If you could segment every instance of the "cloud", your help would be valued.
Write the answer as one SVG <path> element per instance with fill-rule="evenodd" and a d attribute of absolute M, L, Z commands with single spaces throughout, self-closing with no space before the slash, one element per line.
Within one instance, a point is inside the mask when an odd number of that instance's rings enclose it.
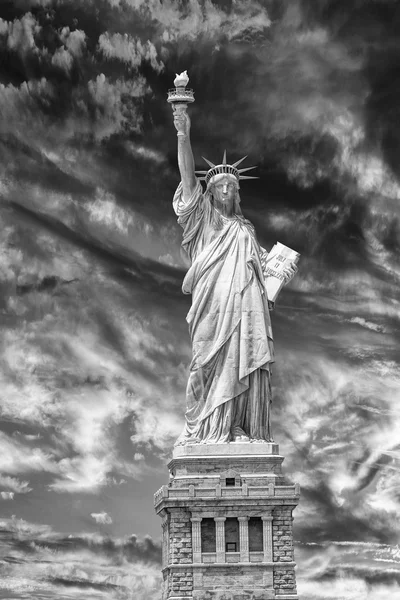
<path fill-rule="evenodd" d="M 231 9 L 227 10 L 207 0 L 203 3 L 196 0 L 191 0 L 186 7 L 178 5 L 171 0 L 164 2 L 157 0 L 146 1 L 142 0 L 129 0 L 125 3 L 118 0 L 109 0 L 112 5 L 123 7 L 127 5 L 144 15 L 148 14 L 151 20 L 157 24 L 163 40 L 170 43 L 180 40 L 196 41 L 203 40 L 219 40 L 225 38 L 229 41 L 238 39 L 247 32 L 248 36 L 263 32 L 270 26 L 271 22 L 266 9 L 262 4 L 254 1 L 248 2 L 241 0 L 232 5 Z"/>
<path fill-rule="evenodd" d="M 17 8 L 27 10 L 32 7 L 43 7 L 45 8 L 50 7 L 54 0 L 15 0 L 15 4 Z"/>
<path fill-rule="evenodd" d="M 156 599 L 161 585 L 160 560 L 161 551 L 160 545 L 147 536 L 143 539 L 138 539 L 135 535 L 119 538 L 87 533 L 63 535 L 45 526 L 14 518 L 0 520 L 0 527 L 3 543 L 3 549 L 12 559 L 2 574 L 0 585 L 0 592 L 20 594 L 44 594 L 62 599 L 67 598 L 64 591 L 66 587 L 75 596 L 81 598 L 88 594 L 92 597 L 93 593 L 111 598 L 127 600 L 132 597 L 132 590 L 135 590 L 135 599 L 143 600 Z"/>
<path fill-rule="evenodd" d="M 0 472 L 10 474 L 19 474 L 33 472 L 40 472 L 40 471 L 53 473 L 57 472 L 57 467 L 51 452 L 38 447 L 34 448 L 20 443 L 14 438 L 10 438 L 4 433 L 0 431 Z M 5 480 L 12 484 L 12 478 Z M 18 485 L 15 481 L 17 487 Z"/>
<path fill-rule="evenodd" d="M 19 519 L 14 515 L 9 519 L 0 519 L 0 530 L 4 532 L 8 531 L 14 534 L 18 539 L 42 539 L 49 538 L 53 535 L 53 531 L 51 527 L 47 525 L 29 522 L 23 519 Z"/>
<path fill-rule="evenodd" d="M 345 543 L 332 543 L 321 545 L 298 545 L 295 549 L 295 556 L 299 566 L 297 574 L 298 593 L 314 600 L 322 598 L 329 600 L 340 598 L 344 600 L 365 599 L 371 600 L 382 599 L 392 594 L 396 599 L 400 590 L 399 581 L 400 572 L 398 556 L 396 554 L 396 547 L 379 544 L 356 543 L 349 542 Z"/>
<path fill-rule="evenodd" d="M 14 538 L 26 542 L 26 548 L 33 547 L 37 552 L 42 551 L 57 560 L 56 551 L 65 554 L 81 551 L 88 551 L 97 556 L 108 556 L 111 563 L 118 565 L 123 562 L 132 563 L 141 559 L 159 565 L 161 561 L 161 550 L 160 543 L 155 541 L 148 535 L 140 538 L 134 534 L 123 537 L 116 537 L 94 533 L 86 532 L 63 534 L 53 530 L 50 526 L 31 522 L 18 518 L 14 515 L 9 519 L 0 519 L 0 531 L 13 534 Z M 103 515 L 108 516 L 106 512 L 92 514 Z"/>
<path fill-rule="evenodd" d="M 99 50 L 109 59 L 117 59 L 127 64 L 132 68 L 135 69 L 140 65 L 143 60 L 148 61 L 156 72 L 160 73 L 164 68 L 163 62 L 158 60 L 156 47 L 148 39 L 143 45 L 140 39 L 135 38 L 127 34 L 118 34 L 120 33 L 110 34 L 106 32 L 99 36 Z"/>
<path fill-rule="evenodd" d="M 75 458 L 64 458 L 59 461 L 59 469 L 61 477 L 57 477 L 49 486 L 51 490 L 62 493 L 96 493 L 101 488 L 108 484 L 107 473 L 113 469 L 114 461 L 103 457 L 98 457 L 91 454 L 82 454 Z"/>
<path fill-rule="evenodd" d="M 12 84 L 0 84 L 0 96 L 3 108 L 3 122 L 7 133 L 13 132 L 16 135 L 22 135 L 23 132 L 32 132 L 42 137 L 47 123 L 49 125 L 48 118 L 37 110 L 37 106 L 36 99 L 52 101 L 54 90 L 52 84 L 44 78 L 37 80 L 32 80 L 28 82 L 23 82 L 19 87 Z M 36 121 L 32 116 L 36 114 Z"/>
<path fill-rule="evenodd" d="M 150 448 L 153 447 L 166 450 L 180 434 L 183 427 L 182 417 L 177 415 L 175 411 L 171 411 L 166 404 L 157 402 L 157 404 L 147 405 L 144 404 L 137 410 L 134 425 L 135 433 L 131 436 L 131 440 L 134 444 L 143 445 Z"/>
<path fill-rule="evenodd" d="M 14 492 L 5 492 L 1 491 L 0 494 L 3 500 L 13 500 L 15 495 Z"/>
<path fill-rule="evenodd" d="M 136 158 L 143 158 L 153 162 L 159 165 L 166 162 L 166 155 L 158 149 L 150 148 L 145 145 L 132 142 L 127 142 L 125 146 L 128 151 Z"/>
<path fill-rule="evenodd" d="M 399 396 L 397 365 L 390 366 L 390 361 L 385 361 L 386 370 L 379 372 L 379 366 L 368 360 L 355 364 L 346 364 L 345 360 L 329 359 L 329 343 L 326 348 L 312 359 L 308 348 L 307 366 L 302 360 L 300 353 L 291 348 L 284 351 L 282 346 L 274 374 L 274 419 L 277 437 L 283 445 L 282 452 L 286 457 L 285 465 L 291 472 L 291 478 L 302 486 L 304 500 L 296 513 L 296 526 L 301 530 L 303 539 L 309 539 L 319 535 L 328 540 L 333 534 L 348 539 L 391 541 L 398 533 L 392 518 L 400 506 L 393 482 L 399 471 L 397 453 L 400 414 L 397 404 Z M 336 344 L 344 343 L 342 336 L 336 335 Z M 366 330 L 366 335 L 376 336 L 376 332 Z M 291 427 L 283 427 L 287 419 Z M 289 439 L 291 444 L 283 443 L 284 438 Z M 285 398 L 283 406 L 277 399 Z M 286 379 L 282 387 L 281 377 Z"/>
<path fill-rule="evenodd" d="M 31 52 L 40 53 L 39 49 L 36 44 L 35 37 L 41 30 L 40 26 L 33 15 L 29 11 L 20 19 L 16 19 L 12 22 L 8 22 L 1 19 L 0 22 L 0 35 L 6 35 L 6 45 L 8 50 L 17 52 L 23 59 Z"/>
<path fill-rule="evenodd" d="M 39 430 L 41 435 L 26 436 L 16 435 L 1 438 L 3 474 L 14 475 L 42 470 L 53 475 L 48 483 L 49 489 L 61 493 L 97 493 L 102 487 L 114 485 L 121 477 L 140 478 L 147 469 L 143 461 L 134 461 L 135 445 L 155 440 L 157 448 L 165 448 L 175 433 L 173 415 L 164 420 L 164 414 L 176 411 L 174 365 L 179 356 L 174 349 L 179 330 L 169 331 L 160 312 L 155 313 L 152 306 L 158 301 L 143 290 L 144 298 L 132 296 L 133 282 L 130 275 L 119 279 L 114 270 L 119 263 L 114 257 L 110 265 L 97 260 L 97 255 L 85 252 L 49 231 L 33 226 L 19 239 L 20 231 L 18 225 L 2 227 L 1 237 L 8 259 L 3 261 L 11 292 L 7 300 L 8 314 L 24 315 L 24 328 L 7 328 L 4 334 L 1 361 L 2 415 L 11 422 L 22 422 L 34 432 Z M 128 219 L 114 196 L 98 192 L 93 223 L 105 228 L 96 232 L 99 240 L 113 232 L 115 243 L 121 240 L 115 232 L 115 220 L 120 211 L 122 229 Z M 48 206 L 40 208 L 49 215 L 60 210 L 68 214 L 69 205 L 65 200 L 48 197 Z M 161 408 L 156 426 L 148 429 L 142 405 L 150 404 Z M 6 483 L 15 485 L 5 491 L 23 492 L 10 478 Z M 159 376 L 163 377 L 163 395 L 159 394 Z M 136 431 L 137 441 L 129 442 L 132 429 Z M 16 243 L 20 251 L 9 253 Z M 126 439 L 126 447 L 121 447 L 119 439 Z M 165 339 L 159 335 L 165 329 Z"/>
<path fill-rule="evenodd" d="M 100 513 L 91 513 L 91 517 L 99 524 L 108 524 L 106 525 L 112 524 L 112 518 L 104 511 Z"/>
<path fill-rule="evenodd" d="M 69 74 L 72 68 L 73 64 L 73 58 L 69 51 L 64 48 L 58 48 L 52 57 L 51 61 L 53 65 L 62 69 L 68 74 Z"/>
<path fill-rule="evenodd" d="M 55 140 L 59 144 L 67 144 L 76 137 L 93 138 L 100 141 L 125 130 L 140 131 L 142 116 L 136 105 L 149 90 L 146 80 L 140 75 L 128 81 L 120 79 L 113 81 L 101 73 L 94 79 L 70 89 L 62 105 L 62 119 L 55 120 L 51 113 L 60 110 L 58 92 L 59 86 L 43 76 L 40 80 L 32 79 L 18 86 L 11 84 L 0 84 L 0 99 L 3 109 L 3 122 L 6 133 L 10 133 L 20 139 L 44 149 L 54 148 Z M 72 67 L 72 57 L 66 49 L 59 49 L 53 57 L 56 64 L 68 73 Z"/>
<path fill-rule="evenodd" d="M 102 189 L 98 189 L 96 192 L 96 200 L 87 207 L 91 220 L 96 223 L 104 225 L 106 230 L 116 230 L 118 235 L 127 235 L 129 228 L 133 225 L 134 219 L 132 214 L 122 207 L 118 205 L 116 198 L 113 195 Z"/>
<path fill-rule="evenodd" d="M 29 481 L 21 481 L 17 478 L 8 476 L 0 475 L 0 486 L 7 488 L 10 492 L 14 493 L 23 494 L 29 493 L 33 489 L 29 485 Z M 4 492 L 7 493 L 9 492 Z"/>
<path fill-rule="evenodd" d="M 355 323 L 356 323 L 373 331 L 379 332 L 383 332 L 385 331 L 383 327 L 379 325 L 365 320 L 364 318 L 360 317 L 354 317 L 350 319 L 350 322 Z"/>
<path fill-rule="evenodd" d="M 149 90 L 144 77 L 138 76 L 131 80 L 118 79 L 113 83 L 103 74 L 99 74 L 96 79 L 89 82 L 88 87 L 91 99 L 93 100 L 97 123 L 95 127 L 92 131 L 97 140 L 106 138 L 120 131 L 123 127 L 129 125 L 133 129 L 139 130 L 141 123 L 141 116 L 135 112 L 132 99 L 141 97 Z"/>
<path fill-rule="evenodd" d="M 66 47 L 70 52 L 74 56 L 78 58 L 82 56 L 83 53 L 86 48 L 86 41 L 87 37 L 84 31 L 76 29 L 71 31 L 69 27 L 62 27 L 60 34 L 60 38 Z"/>

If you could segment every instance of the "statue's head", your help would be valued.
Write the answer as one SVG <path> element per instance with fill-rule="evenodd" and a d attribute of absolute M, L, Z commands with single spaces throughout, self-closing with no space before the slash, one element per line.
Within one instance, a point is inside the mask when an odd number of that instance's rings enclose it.
<path fill-rule="evenodd" d="M 215 200 L 217 204 L 231 206 L 236 214 L 241 214 L 240 206 L 239 183 L 238 179 L 234 176 L 230 174 L 218 174 L 211 179 L 207 187 L 207 191 L 211 194 L 213 200 Z"/>
<path fill-rule="evenodd" d="M 218 202 L 225 203 L 234 202 L 234 213 L 241 214 L 240 206 L 239 185 L 239 179 L 255 179 L 256 177 L 243 175 L 241 174 L 256 167 L 250 167 L 239 169 L 237 167 L 246 157 L 246 156 L 231 165 L 227 163 L 225 150 L 221 164 L 215 165 L 207 159 L 203 158 L 211 168 L 207 171 L 195 171 L 205 176 L 200 178 L 205 181 L 207 186 L 207 192 Z"/>

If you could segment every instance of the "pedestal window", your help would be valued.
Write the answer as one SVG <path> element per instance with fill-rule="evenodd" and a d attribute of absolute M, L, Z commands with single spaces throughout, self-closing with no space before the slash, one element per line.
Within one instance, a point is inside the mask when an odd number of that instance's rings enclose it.
<path fill-rule="evenodd" d="M 225 524 L 225 540 L 226 552 L 239 552 L 240 550 L 239 522 L 237 518 L 227 518 Z"/>
<path fill-rule="evenodd" d="M 263 522 L 261 517 L 251 517 L 248 524 L 249 532 L 249 552 L 263 552 Z"/>
<path fill-rule="evenodd" d="M 215 522 L 213 518 L 203 518 L 201 522 L 201 551 L 204 553 L 216 553 L 216 526 Z"/>

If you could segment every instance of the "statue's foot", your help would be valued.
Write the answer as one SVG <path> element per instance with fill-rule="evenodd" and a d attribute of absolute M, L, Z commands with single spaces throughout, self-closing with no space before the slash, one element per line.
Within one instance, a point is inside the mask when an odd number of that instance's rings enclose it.
<path fill-rule="evenodd" d="M 191 438 L 187 438 L 179 439 L 175 442 L 174 447 L 181 446 L 192 445 L 201 443 L 199 439 L 194 437 L 189 437 Z"/>
<path fill-rule="evenodd" d="M 250 439 L 241 427 L 234 427 L 232 431 L 232 441 L 235 442 L 241 442 L 241 443 L 250 441 Z"/>

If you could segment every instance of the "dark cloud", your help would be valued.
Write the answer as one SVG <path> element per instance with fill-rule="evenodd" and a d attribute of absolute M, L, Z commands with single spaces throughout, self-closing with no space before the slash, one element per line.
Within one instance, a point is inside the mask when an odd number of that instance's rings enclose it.
<path fill-rule="evenodd" d="M 29 569 L 29 589 L 33 597 L 44 592 L 58 598 L 64 598 L 62 588 L 69 588 L 76 598 L 86 590 L 93 593 L 94 590 L 107 593 L 107 597 L 128 599 L 132 589 L 136 589 L 137 597 L 141 599 L 156 597 L 160 583 L 158 572 L 160 568 L 161 551 L 160 546 L 149 537 L 140 540 L 134 535 L 121 539 L 106 537 L 99 535 L 70 535 L 66 537 L 54 532 L 48 527 L 43 527 L 13 518 L 0 523 L 0 531 L 2 542 L 4 567 L 0 589 L 5 585 L 8 590 L 22 594 L 26 591 L 26 587 L 22 582 L 27 564 L 32 565 Z"/>
<path fill-rule="evenodd" d="M 63 536 L 43 527 L 37 526 L 15 519 L 8 522 L 11 526 L 8 530 L 5 522 L 0 523 L 3 538 L 11 541 L 10 547 L 15 547 L 27 553 L 37 553 L 44 552 L 65 554 L 87 550 L 94 554 L 107 556 L 113 564 L 121 564 L 125 562 L 135 563 L 139 560 L 159 565 L 161 561 L 161 546 L 149 536 L 139 540 L 135 534 L 123 539 L 117 539 L 95 534 Z"/>

